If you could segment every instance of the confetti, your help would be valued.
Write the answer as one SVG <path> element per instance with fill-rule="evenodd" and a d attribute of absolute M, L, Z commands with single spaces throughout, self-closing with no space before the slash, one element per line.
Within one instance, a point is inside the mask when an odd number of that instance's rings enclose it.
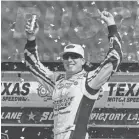
<path fill-rule="evenodd" d="M 5 133 L 8 133 L 8 130 L 5 130 Z"/>
<path fill-rule="evenodd" d="M 138 38 L 138 18 L 139 20 L 138 12 L 139 10 L 137 6 L 139 5 L 139 0 L 136 0 L 132 6 L 127 4 L 127 7 L 129 6 L 130 8 L 125 8 L 123 3 L 117 3 L 124 7 L 117 7 L 110 3 L 112 10 L 113 8 L 112 13 L 115 17 L 116 22 L 120 32 L 122 36 L 124 46 L 123 47 L 123 51 L 124 49 L 127 56 L 125 57 L 124 58 L 123 62 L 130 62 L 128 63 L 135 62 L 139 62 L 139 56 L 138 50 L 139 44 L 139 40 L 134 41 L 135 38 Z M 9 4 L 5 3 L 2 6 L 2 20 L 2 38 L 4 38 L 4 42 L 5 40 L 4 47 L 2 43 L 2 49 L 6 49 L 6 51 L 7 51 L 12 55 L 5 56 L 4 52 L 3 54 L 2 52 L 2 60 L 13 61 L 15 56 L 11 53 L 10 53 L 11 49 L 10 43 L 6 45 L 6 40 L 10 39 L 10 42 L 13 42 L 12 34 L 15 33 L 15 26 L 17 21 L 16 18 L 16 12 Z M 85 32 L 81 30 L 84 28 L 86 28 L 89 26 L 86 26 L 87 22 L 85 17 L 88 14 L 85 14 L 79 22 L 79 24 L 77 21 L 76 25 L 71 26 L 72 30 L 75 30 L 72 32 L 76 32 L 77 34 L 75 36 L 71 34 L 72 37 L 68 37 L 69 41 L 71 41 L 73 36 L 73 38 L 78 37 L 77 40 L 81 38 L 88 38 L 87 39 L 91 36 L 89 32 Z M 85 6 L 80 6 L 81 3 L 75 3 L 74 8 L 78 8 L 77 12 L 78 14 L 78 9 L 85 13 L 89 12 L 91 15 L 90 10 L 90 9 L 97 8 L 95 7 L 99 6 L 99 2 L 92 1 L 89 3 L 91 3 L 89 7 Z M 50 29 L 52 29 L 55 27 L 58 29 L 58 25 L 56 23 L 58 22 L 54 22 L 56 18 L 56 14 L 54 13 L 57 5 L 51 5 L 50 8 L 51 9 L 50 16 L 49 18 L 50 22 L 48 21 Z M 66 45 L 68 41 L 64 42 L 62 37 L 60 37 L 58 33 L 53 33 L 53 30 L 51 34 L 49 31 L 49 37 L 53 44 L 53 41 L 62 45 L 60 46 L 64 46 Z M 102 45 L 103 49 L 104 48 L 102 44 L 106 42 L 104 38 L 99 36 L 97 40 L 93 39 L 93 43 L 95 44 Z M 19 53 L 20 50 L 25 46 L 22 42 L 20 47 L 20 42 L 19 45 L 15 44 L 11 45 L 14 46 L 15 53 Z M 105 27 L 105 23 L 104 21 L 99 19 L 94 19 L 97 20 L 104 27 Z M 104 5 L 102 9 L 110 11 L 108 7 L 108 6 L 109 5 L 105 6 L 105 2 Z M 37 3 L 33 4 L 32 5 L 32 6 L 39 9 L 40 8 Z M 107 28 L 103 28 L 103 32 L 107 35 Z M 131 13 L 134 13 L 136 18 L 131 18 Z M 61 10 L 64 12 L 66 11 L 65 7 L 62 6 Z M 20 63 L 24 63 L 24 60 L 19 59 Z M 4 29 L 7 29 L 9 34 L 7 35 Z M 135 57 L 131 56 L 130 53 L 134 53 Z M 98 48 L 98 49 L 102 54 L 104 52 Z M 61 14 L 60 17 L 56 20 L 60 20 L 62 16 Z M 133 45 L 133 49 L 128 49 L 128 47 L 132 47 Z M 99 63 L 99 57 L 97 57 L 96 59 Z M 97 31 L 94 36 L 98 36 Z M 17 37 L 19 36 L 23 37 L 17 33 Z M 72 13 L 72 17 L 76 14 Z M 40 21 L 42 25 L 43 25 L 43 21 Z M 92 61 L 94 60 L 93 58 L 91 62 L 96 62 L 96 61 Z M 56 38 L 52 41 L 51 38 Z M 19 46 L 19 48 L 16 48 L 16 45 Z M 39 39 L 43 42 L 45 40 Z M 91 41 L 90 40 L 89 45 L 91 45 Z M 89 50 L 94 48 L 90 47 Z M 59 58 L 55 59 L 59 61 Z M 68 31 L 66 35 L 69 33 Z M 125 43 L 130 42 L 127 44 Z M 26 5 L 27 4 L 23 5 L 26 6 Z M 92 27 L 95 28 L 95 27 L 96 26 Z M 18 58 L 15 59 L 18 60 Z M 60 24 L 59 27 L 60 29 Z M 127 50 L 128 52 L 125 51 Z"/>
<path fill-rule="evenodd" d="M 23 83 L 24 81 L 24 79 L 22 78 L 20 78 L 20 82 Z"/>
<path fill-rule="evenodd" d="M 103 39 L 101 38 L 97 39 L 100 41 Z"/>
<path fill-rule="evenodd" d="M 10 12 L 10 9 L 8 8 L 6 8 L 6 12 Z"/>
<path fill-rule="evenodd" d="M 129 45 L 133 45 L 133 43 L 129 43 Z"/>
<path fill-rule="evenodd" d="M 57 57 L 57 60 L 60 60 L 61 58 L 62 57 Z"/>
<path fill-rule="evenodd" d="M 117 12 L 113 12 L 113 13 L 115 16 L 119 14 Z"/>
<path fill-rule="evenodd" d="M 83 44 L 82 47 L 85 48 L 86 48 L 86 45 Z"/>
<path fill-rule="evenodd" d="M 89 11 L 87 9 L 83 9 L 84 13 L 85 12 Z"/>
<path fill-rule="evenodd" d="M 13 69 L 15 69 L 13 70 L 17 69 L 17 67 L 15 64 Z"/>
<path fill-rule="evenodd" d="M 22 132 L 24 132 L 25 128 L 26 127 L 22 128 Z"/>
<path fill-rule="evenodd" d="M 37 132 L 39 133 L 36 135 L 40 136 L 41 134 L 41 132 Z"/>
<path fill-rule="evenodd" d="M 103 25 L 105 23 L 102 19 L 101 22 Z"/>
<path fill-rule="evenodd" d="M 52 36 L 53 35 L 49 34 L 49 37 L 52 38 Z"/>
<path fill-rule="evenodd" d="M 17 48 L 16 50 L 17 54 L 19 52 Z"/>
<path fill-rule="evenodd" d="M 58 39 L 60 39 L 60 36 L 58 36 Z"/>
<path fill-rule="evenodd" d="M 80 30 L 78 28 L 74 28 L 74 31 L 77 32 Z"/>
<path fill-rule="evenodd" d="M 67 43 L 63 42 L 60 44 L 64 46 L 64 45 Z"/>
<path fill-rule="evenodd" d="M 50 26 L 54 27 L 55 25 L 54 24 L 50 24 Z"/>
<path fill-rule="evenodd" d="M 65 12 L 65 10 L 66 9 L 62 8 L 62 11 Z"/>
<path fill-rule="evenodd" d="M 96 4 L 95 3 L 94 0 L 91 4 L 92 5 Z"/>
<path fill-rule="evenodd" d="M 124 32 L 124 35 L 128 35 L 128 33 L 126 32 Z"/>
<path fill-rule="evenodd" d="M 23 60 L 21 60 L 21 63 L 25 63 L 25 61 Z"/>

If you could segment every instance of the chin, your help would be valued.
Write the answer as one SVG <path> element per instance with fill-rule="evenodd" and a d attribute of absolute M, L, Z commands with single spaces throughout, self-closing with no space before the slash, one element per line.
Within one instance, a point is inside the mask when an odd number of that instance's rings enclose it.
<path fill-rule="evenodd" d="M 75 74 L 81 71 L 75 67 L 67 67 L 66 70 L 68 73 Z"/>
<path fill-rule="evenodd" d="M 73 74 L 75 74 L 79 72 L 80 71 L 74 71 L 76 70 L 70 72 Z"/>
<path fill-rule="evenodd" d="M 71 73 L 75 73 L 74 72 L 73 70 L 67 70 L 67 72 Z"/>
<path fill-rule="evenodd" d="M 71 69 L 68 69 L 67 72 L 73 74 L 77 72 Z"/>

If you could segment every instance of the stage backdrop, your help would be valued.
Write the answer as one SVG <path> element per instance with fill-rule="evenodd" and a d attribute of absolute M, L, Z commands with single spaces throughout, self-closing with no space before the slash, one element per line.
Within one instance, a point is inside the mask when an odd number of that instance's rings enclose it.
<path fill-rule="evenodd" d="M 28 72 L 2 72 L 1 93 L 1 103 L 2 107 L 1 112 L 1 118 L 2 126 L 39 126 L 43 127 L 48 126 L 53 126 L 53 104 L 51 99 L 51 95 L 43 86 L 38 83 L 32 75 Z M 104 84 L 100 93 L 98 100 L 97 100 L 90 116 L 88 127 L 128 127 L 139 127 L 139 73 L 116 73 L 108 82 Z"/>

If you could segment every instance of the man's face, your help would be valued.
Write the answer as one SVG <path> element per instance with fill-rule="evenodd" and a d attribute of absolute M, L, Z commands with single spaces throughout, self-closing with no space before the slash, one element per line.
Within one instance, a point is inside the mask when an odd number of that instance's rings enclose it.
<path fill-rule="evenodd" d="M 68 52 L 70 53 L 67 53 L 63 55 L 63 59 L 64 67 L 67 73 L 74 74 L 75 74 L 81 71 L 82 70 L 82 66 L 83 66 L 85 62 L 84 58 L 82 58 L 79 54 Z"/>

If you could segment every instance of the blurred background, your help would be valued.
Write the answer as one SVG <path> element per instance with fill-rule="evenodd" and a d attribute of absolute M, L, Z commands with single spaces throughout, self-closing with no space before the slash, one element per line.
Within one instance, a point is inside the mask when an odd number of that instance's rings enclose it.
<path fill-rule="evenodd" d="M 57 62 L 61 61 L 59 55 L 62 50 L 66 44 L 70 43 L 76 43 L 83 44 L 87 47 L 85 48 L 86 54 L 86 59 L 91 62 L 97 63 L 103 60 L 109 47 L 107 37 L 108 33 L 107 28 L 104 22 L 100 20 L 97 10 L 98 9 L 101 11 L 106 10 L 110 12 L 114 15 L 117 26 L 122 38 L 123 42 L 122 48 L 124 53 L 123 61 L 121 62 L 128 63 L 133 63 L 139 62 L 139 2 L 135 1 L 95 1 L 97 2 L 89 1 L 27 1 L 2 1 L 1 4 L 1 58 L 2 62 L 20 62 L 24 60 L 23 56 L 23 52 L 26 41 L 26 39 L 24 30 L 25 20 L 30 18 L 30 14 L 36 14 L 38 17 L 40 27 L 40 31 L 37 37 L 37 43 L 39 47 L 39 57 L 42 62 Z"/>

